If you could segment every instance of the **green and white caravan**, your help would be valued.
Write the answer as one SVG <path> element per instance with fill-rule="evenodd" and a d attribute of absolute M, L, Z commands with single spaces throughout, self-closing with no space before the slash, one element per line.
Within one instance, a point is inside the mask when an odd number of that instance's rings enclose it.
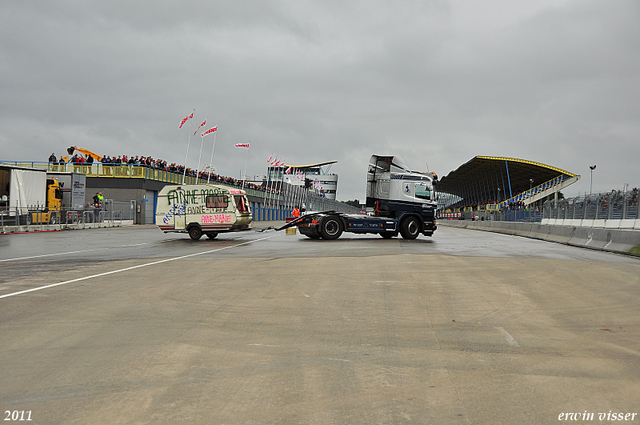
<path fill-rule="evenodd" d="M 156 214 L 156 223 L 159 228 L 166 233 L 171 232 L 188 233 L 192 240 L 199 240 L 204 233 L 210 239 L 214 239 L 220 232 L 233 232 L 250 230 L 253 224 L 252 214 L 245 191 L 212 184 L 200 184 L 196 185 L 168 185 L 163 188 L 158 195 Z"/>

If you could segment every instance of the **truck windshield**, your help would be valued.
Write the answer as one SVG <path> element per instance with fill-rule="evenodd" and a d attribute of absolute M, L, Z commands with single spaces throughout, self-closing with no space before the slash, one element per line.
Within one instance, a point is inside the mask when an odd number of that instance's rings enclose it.
<path fill-rule="evenodd" d="M 424 185 L 416 185 L 415 188 L 415 196 L 418 198 L 424 199 L 431 200 L 432 189 L 430 186 Z"/>

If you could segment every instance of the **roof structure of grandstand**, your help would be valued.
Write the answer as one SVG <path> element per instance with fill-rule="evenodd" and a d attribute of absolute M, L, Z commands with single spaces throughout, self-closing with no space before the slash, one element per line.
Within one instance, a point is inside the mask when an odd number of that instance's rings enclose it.
<path fill-rule="evenodd" d="M 441 207 L 445 208 L 462 206 L 491 205 L 497 208 L 513 203 L 518 202 L 528 205 L 555 193 L 576 182 L 580 179 L 580 175 L 575 174 L 559 168 L 533 161 L 514 158 L 487 156 L 476 156 L 444 177 L 438 182 L 437 191 L 445 196 L 441 197 L 447 200 Z"/>

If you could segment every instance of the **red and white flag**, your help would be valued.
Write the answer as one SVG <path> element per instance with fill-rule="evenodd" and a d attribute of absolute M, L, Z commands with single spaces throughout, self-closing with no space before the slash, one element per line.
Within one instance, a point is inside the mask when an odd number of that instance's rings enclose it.
<path fill-rule="evenodd" d="M 203 137 L 207 135 L 217 131 L 218 127 L 218 125 L 207 130 L 200 135 Z"/>
<path fill-rule="evenodd" d="M 193 119 L 194 115 L 193 111 L 192 113 L 180 121 L 179 129 L 185 124 L 187 120 L 192 119 Z"/>
<path fill-rule="evenodd" d="M 206 124 L 206 118 L 199 126 L 195 132 L 192 134 L 195 136 L 199 130 L 201 128 L 205 126 Z"/>
<path fill-rule="evenodd" d="M 289 174 L 291 172 L 292 168 L 291 165 L 290 168 L 289 166 L 285 172 L 285 174 Z"/>
<path fill-rule="evenodd" d="M 241 143 L 233 145 L 238 148 L 249 148 L 250 146 L 250 144 L 248 143 Z"/>
<path fill-rule="evenodd" d="M 272 159 L 272 154 L 267 160 L 268 163 L 271 163 Z"/>

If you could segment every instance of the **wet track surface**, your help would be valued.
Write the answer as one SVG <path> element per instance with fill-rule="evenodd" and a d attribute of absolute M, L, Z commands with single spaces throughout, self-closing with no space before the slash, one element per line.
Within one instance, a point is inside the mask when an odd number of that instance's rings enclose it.
<path fill-rule="evenodd" d="M 563 412 L 640 413 L 640 259 L 499 234 L 443 227 L 431 238 L 385 240 L 375 235 L 345 234 L 337 241 L 310 240 L 303 236 L 271 231 L 220 235 L 216 240 L 191 241 L 186 234 L 164 234 L 153 226 L 0 236 L 0 411 L 30 411 L 35 424 L 102 423 L 390 423 L 555 423 Z"/>
<path fill-rule="evenodd" d="M 299 234 L 287 235 L 282 231 L 256 229 L 248 232 L 223 234 L 213 241 L 203 237 L 200 241 L 192 242 L 186 234 L 164 234 L 154 226 L 134 226 L 123 228 L 97 229 L 0 236 L 0 265 L 11 267 L 16 261 L 27 261 L 33 264 L 57 267 L 55 263 L 62 263 L 68 266 L 84 261 L 110 261 L 135 258 L 148 259 L 174 257 L 234 246 L 246 242 L 252 242 L 235 249 L 214 252 L 216 257 L 270 257 L 357 256 L 388 255 L 402 253 L 507 258 L 530 258 L 571 259 L 591 261 L 638 261 L 633 258 L 577 248 L 530 239 L 485 232 L 443 227 L 437 232 L 437 237 L 429 238 L 422 236 L 413 241 L 406 241 L 399 237 L 386 241 L 376 235 L 361 235 L 346 233 L 337 241 L 311 240 Z"/>

